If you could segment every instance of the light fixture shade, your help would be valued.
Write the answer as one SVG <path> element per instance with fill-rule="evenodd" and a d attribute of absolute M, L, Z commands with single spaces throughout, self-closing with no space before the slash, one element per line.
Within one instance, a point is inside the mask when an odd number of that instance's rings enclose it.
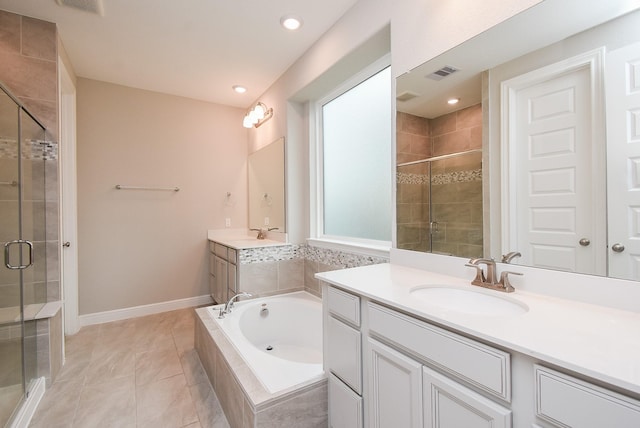
<path fill-rule="evenodd" d="M 292 14 L 288 14 L 288 15 L 283 16 L 280 21 L 281 25 L 288 30 L 292 31 L 296 30 L 302 26 L 302 20 L 301 18 L 297 16 Z"/>
<path fill-rule="evenodd" d="M 265 104 L 259 103 L 254 107 L 253 112 L 255 113 L 255 117 L 259 120 L 260 120 L 264 119 L 266 112 Z"/>
<path fill-rule="evenodd" d="M 250 111 L 248 111 L 243 120 L 243 126 L 246 128 L 251 128 L 253 127 L 257 128 L 265 122 L 273 117 L 273 108 L 268 108 L 263 102 L 258 102 Z"/>

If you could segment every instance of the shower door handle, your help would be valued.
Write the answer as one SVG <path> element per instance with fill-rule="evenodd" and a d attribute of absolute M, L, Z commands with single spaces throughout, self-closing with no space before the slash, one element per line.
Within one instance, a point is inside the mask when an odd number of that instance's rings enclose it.
<path fill-rule="evenodd" d="M 4 257 L 5 265 L 8 269 L 15 270 L 20 270 L 25 269 L 33 265 L 33 243 L 27 240 L 13 240 L 5 243 L 4 248 Z M 28 249 L 28 256 L 29 254 L 28 264 L 23 264 L 15 266 L 10 263 L 10 247 L 14 245 L 27 245 Z"/>

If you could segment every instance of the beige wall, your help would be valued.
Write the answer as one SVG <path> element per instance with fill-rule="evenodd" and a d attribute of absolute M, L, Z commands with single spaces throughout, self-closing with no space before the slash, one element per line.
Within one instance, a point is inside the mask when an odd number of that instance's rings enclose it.
<path fill-rule="evenodd" d="M 247 225 L 246 180 L 247 134 L 241 124 L 244 110 L 80 78 L 77 82 L 77 114 L 79 297 L 80 315 L 204 295 L 208 294 L 207 230 L 225 227 L 225 217 L 231 218 L 233 228 Z M 145 186 L 179 186 L 180 192 L 114 190 L 115 184 Z M 227 190 L 236 196 L 232 208 L 224 204 Z"/>

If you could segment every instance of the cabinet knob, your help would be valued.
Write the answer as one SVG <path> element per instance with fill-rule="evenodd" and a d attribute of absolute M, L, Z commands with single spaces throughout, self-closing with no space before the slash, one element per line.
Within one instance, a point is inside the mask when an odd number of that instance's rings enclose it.
<path fill-rule="evenodd" d="M 586 238 L 583 238 L 579 240 L 579 243 L 580 245 L 585 247 L 590 245 L 590 240 Z"/>
<path fill-rule="evenodd" d="M 69 241 L 67 241 L 63 243 L 62 246 L 66 248 L 69 248 L 71 245 Z"/>

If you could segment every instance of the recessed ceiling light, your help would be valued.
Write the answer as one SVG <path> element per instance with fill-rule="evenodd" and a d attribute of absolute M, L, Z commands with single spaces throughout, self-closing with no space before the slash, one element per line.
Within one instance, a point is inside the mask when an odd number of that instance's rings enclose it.
<path fill-rule="evenodd" d="M 303 22 L 301 18 L 295 15 L 290 14 L 282 17 L 280 20 L 281 25 L 285 28 L 292 31 L 297 29 L 301 27 Z"/>
<path fill-rule="evenodd" d="M 452 99 L 447 100 L 448 104 L 453 105 L 457 104 L 460 100 L 459 98 L 452 98 Z"/>
<path fill-rule="evenodd" d="M 234 91 L 240 94 L 246 93 L 247 92 L 247 88 L 243 86 L 239 85 L 235 85 L 232 87 Z"/>

